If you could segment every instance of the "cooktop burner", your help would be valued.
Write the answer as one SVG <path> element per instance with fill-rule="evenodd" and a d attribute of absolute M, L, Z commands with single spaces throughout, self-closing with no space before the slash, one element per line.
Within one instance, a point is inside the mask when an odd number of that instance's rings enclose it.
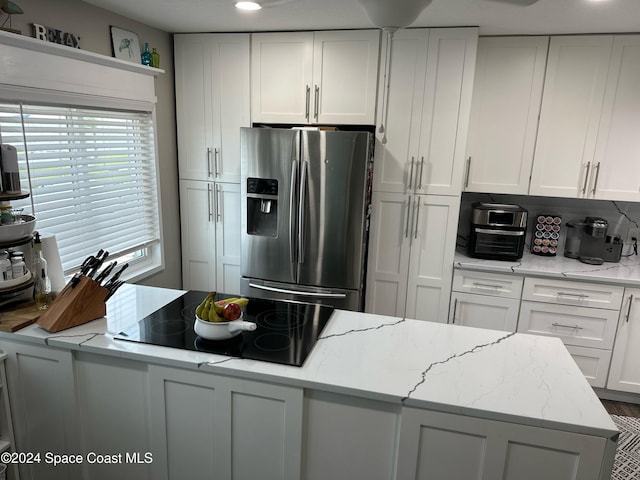
<path fill-rule="evenodd" d="M 206 296 L 208 292 L 198 291 L 188 291 L 187 293 L 148 316 L 129 328 L 115 335 L 115 339 L 170 347 L 297 366 L 301 367 L 333 312 L 333 308 L 323 305 L 299 303 L 294 303 L 256 298 L 250 298 L 249 303 L 244 309 L 243 320 L 256 323 L 257 327 L 255 331 L 244 331 L 228 340 L 214 341 L 199 337 L 194 331 L 195 309 Z M 217 294 L 215 300 L 231 297 L 233 295 Z"/>

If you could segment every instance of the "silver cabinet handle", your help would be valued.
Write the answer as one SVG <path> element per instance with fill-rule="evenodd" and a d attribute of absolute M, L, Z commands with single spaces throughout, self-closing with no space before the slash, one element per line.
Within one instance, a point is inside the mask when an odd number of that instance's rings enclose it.
<path fill-rule="evenodd" d="M 420 203 L 420 198 L 417 198 L 416 205 L 417 203 L 417 210 L 415 218 L 415 222 L 414 239 L 417 239 L 418 235 L 419 225 L 419 213 L 421 202 Z"/>
<path fill-rule="evenodd" d="M 219 175 L 219 156 L 220 152 L 218 148 L 214 148 L 214 176 L 217 178 Z"/>
<path fill-rule="evenodd" d="M 411 196 L 408 196 L 407 203 L 406 226 L 405 224 L 405 238 L 409 238 L 409 218 L 411 210 Z"/>
<path fill-rule="evenodd" d="M 420 167 L 419 182 L 418 189 L 422 190 L 422 180 L 423 174 L 424 160 L 424 156 L 421 157 Z"/>
<path fill-rule="evenodd" d="M 594 183 L 592 191 L 592 194 L 595 195 L 597 187 L 599 177 L 600 169 L 600 162 L 598 162 L 594 168 L 596 169 L 596 174 Z"/>
<path fill-rule="evenodd" d="M 219 185 L 216 185 L 216 221 L 221 223 L 222 219 L 222 203 L 220 187 Z"/>
<path fill-rule="evenodd" d="M 500 285 L 486 284 L 478 282 L 473 282 L 472 284 L 474 288 L 487 288 L 497 290 L 501 290 L 501 286 Z"/>
<path fill-rule="evenodd" d="M 212 202 L 213 204 L 212 185 L 210 184 L 207 185 L 208 195 L 208 221 L 213 221 L 213 207 Z"/>
<path fill-rule="evenodd" d="M 628 308 L 626 315 L 626 320 L 627 324 L 629 322 L 632 308 L 633 301 L 634 299 L 634 295 L 630 295 L 629 299 L 629 303 Z"/>
<path fill-rule="evenodd" d="M 586 166 L 586 169 L 584 182 L 582 190 L 582 193 L 585 194 L 586 192 L 588 181 L 589 174 L 590 170 L 591 162 L 588 162 Z"/>
<path fill-rule="evenodd" d="M 206 158 L 207 164 L 207 176 L 210 177 L 212 176 L 212 150 L 209 146 L 207 149 L 207 154 Z"/>
<path fill-rule="evenodd" d="M 455 324 L 456 318 L 457 305 L 458 299 L 456 299 L 458 298 L 454 299 L 454 305 L 452 319 L 452 324 Z"/>
<path fill-rule="evenodd" d="M 410 174 L 408 186 L 408 189 L 411 190 L 413 189 L 412 184 L 413 186 L 413 180 L 414 162 L 414 158 L 416 157 L 411 157 L 410 168 Z"/>
<path fill-rule="evenodd" d="M 566 325 L 554 322 L 553 324 L 552 322 L 552 326 L 556 327 L 560 327 L 578 330 L 582 330 L 584 328 L 577 325 Z"/>
<path fill-rule="evenodd" d="M 315 85 L 314 100 L 314 117 L 316 121 L 318 121 L 319 111 L 319 104 L 320 90 L 319 86 Z"/>
<path fill-rule="evenodd" d="M 305 89 L 305 93 L 306 97 L 305 104 L 305 117 L 307 121 L 309 120 L 310 110 L 310 86 L 306 84 Z"/>
<path fill-rule="evenodd" d="M 464 188 L 467 189 L 469 185 L 470 176 L 471 156 L 469 156 L 467 162 L 466 175 L 465 177 Z"/>
<path fill-rule="evenodd" d="M 589 296 L 585 294 L 580 293 L 580 294 L 571 293 L 563 292 L 557 292 L 556 296 L 559 297 L 573 297 L 577 298 L 581 300 L 588 298 L 589 298 Z"/>

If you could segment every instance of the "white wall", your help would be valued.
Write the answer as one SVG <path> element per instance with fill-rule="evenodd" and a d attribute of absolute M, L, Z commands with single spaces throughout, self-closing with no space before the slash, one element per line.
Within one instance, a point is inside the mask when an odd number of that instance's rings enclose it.
<path fill-rule="evenodd" d="M 12 16 L 12 28 L 21 30 L 23 35 L 32 37 L 31 23 L 35 23 L 79 35 L 81 48 L 84 50 L 111 56 L 110 25 L 116 26 L 137 33 L 141 44 L 148 42 L 151 47 L 155 47 L 160 55 L 160 66 L 165 72 L 156 79 L 155 87 L 157 99 L 158 145 L 161 202 L 165 256 L 165 270 L 140 282 L 142 284 L 168 288 L 182 288 L 181 269 L 177 159 L 172 35 L 168 33 L 118 15 L 78 0 L 15 0 L 25 14 Z"/>

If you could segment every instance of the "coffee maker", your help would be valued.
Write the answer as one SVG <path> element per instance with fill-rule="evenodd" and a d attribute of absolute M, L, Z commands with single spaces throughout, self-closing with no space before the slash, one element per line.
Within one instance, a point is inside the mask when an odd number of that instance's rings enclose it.
<path fill-rule="evenodd" d="M 622 248 L 622 243 L 618 235 L 613 236 L 607 235 L 608 223 L 605 219 L 597 217 L 587 217 L 581 221 L 571 221 L 567 223 L 567 233 L 564 252 L 565 257 L 577 259 L 584 263 L 598 265 L 604 262 L 616 262 L 620 260 Z"/>

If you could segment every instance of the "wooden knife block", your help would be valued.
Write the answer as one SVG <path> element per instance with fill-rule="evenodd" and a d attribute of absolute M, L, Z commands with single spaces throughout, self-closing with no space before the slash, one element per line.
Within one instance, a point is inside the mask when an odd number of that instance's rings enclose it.
<path fill-rule="evenodd" d="M 74 288 L 69 283 L 65 286 L 48 308 L 39 318 L 36 323 L 52 333 L 74 327 L 105 316 L 106 312 L 106 305 L 104 300 L 109 291 L 102 287 L 89 277 L 83 276 Z"/>

